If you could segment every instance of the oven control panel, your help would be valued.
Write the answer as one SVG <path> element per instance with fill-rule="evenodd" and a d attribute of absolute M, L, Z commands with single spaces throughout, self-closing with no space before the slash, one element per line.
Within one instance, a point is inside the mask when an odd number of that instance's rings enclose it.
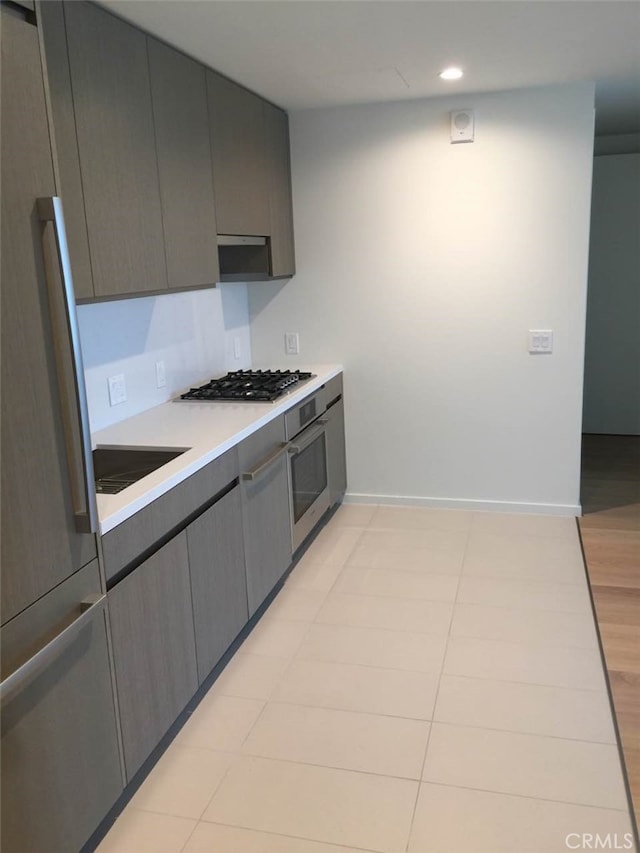
<path fill-rule="evenodd" d="M 285 413 L 285 427 L 287 440 L 294 438 L 298 433 L 315 420 L 326 411 L 326 394 L 325 387 L 323 386 Z"/>

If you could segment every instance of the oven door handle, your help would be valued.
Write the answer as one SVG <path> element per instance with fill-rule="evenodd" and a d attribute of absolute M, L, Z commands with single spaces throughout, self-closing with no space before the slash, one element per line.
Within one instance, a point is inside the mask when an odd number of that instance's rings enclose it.
<path fill-rule="evenodd" d="M 319 418 L 314 424 L 302 433 L 295 444 L 290 444 L 289 451 L 290 454 L 299 454 L 324 433 L 328 420 L 324 418 Z"/>
<path fill-rule="evenodd" d="M 278 459 L 289 451 L 290 447 L 290 442 L 285 442 L 278 447 L 275 451 L 268 456 L 256 467 L 241 474 L 242 480 L 252 481 L 259 477 L 262 473 L 272 466 Z"/>

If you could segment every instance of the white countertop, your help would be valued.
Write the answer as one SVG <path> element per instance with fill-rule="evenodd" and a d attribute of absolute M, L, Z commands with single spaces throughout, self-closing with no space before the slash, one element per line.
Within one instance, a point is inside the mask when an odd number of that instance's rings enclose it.
<path fill-rule="evenodd" d="M 315 376 L 273 403 L 191 402 L 168 402 L 92 434 L 92 446 L 131 446 L 155 449 L 189 449 L 146 477 L 115 495 L 98 494 L 97 499 L 100 533 L 105 534 L 275 418 L 342 371 L 342 365 L 305 365 L 296 369 L 312 372 Z"/>

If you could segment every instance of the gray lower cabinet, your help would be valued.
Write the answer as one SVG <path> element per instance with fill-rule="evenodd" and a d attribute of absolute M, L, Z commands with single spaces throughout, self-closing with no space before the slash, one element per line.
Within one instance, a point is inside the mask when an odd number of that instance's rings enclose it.
<path fill-rule="evenodd" d="M 8 679 L 3 684 L 1 719 L 1 850 L 12 853 L 74 853 L 83 846 L 123 790 L 104 608 L 100 603 L 83 618 L 80 603 L 101 588 L 97 561 L 92 562 L 3 627 L 1 637 L 3 678 L 14 672 L 20 677 L 20 666 L 27 657 L 34 663 L 33 637 L 40 636 L 47 661 L 5 692 Z"/>
<path fill-rule="evenodd" d="M 150 557 L 109 592 L 109 604 L 118 699 L 127 779 L 131 779 L 194 694 L 198 685 L 186 531 L 183 531 Z"/>
<path fill-rule="evenodd" d="M 224 491 L 238 475 L 237 451 L 234 447 L 167 492 L 130 518 L 102 536 L 102 551 L 107 582 L 112 584 L 119 573 L 138 562 L 141 555 L 152 550 L 173 531 L 179 531 L 185 527 L 189 518 L 194 516 L 216 495 Z"/>
<path fill-rule="evenodd" d="M 344 408 L 342 396 L 327 410 L 324 416 L 327 421 L 326 430 L 328 477 L 330 500 L 330 507 L 342 499 L 346 490 L 347 482 L 344 419 Z"/>
<path fill-rule="evenodd" d="M 240 489 L 237 485 L 187 527 L 187 536 L 195 628 L 198 676 L 200 683 L 204 680 L 248 621 L 247 588 L 245 571 Z"/>
<path fill-rule="evenodd" d="M 249 617 L 257 610 L 291 563 L 292 549 L 288 478 L 288 467 L 285 437 L 284 417 L 280 416 L 246 439 L 239 446 L 239 461 L 241 474 L 242 508 Z"/>

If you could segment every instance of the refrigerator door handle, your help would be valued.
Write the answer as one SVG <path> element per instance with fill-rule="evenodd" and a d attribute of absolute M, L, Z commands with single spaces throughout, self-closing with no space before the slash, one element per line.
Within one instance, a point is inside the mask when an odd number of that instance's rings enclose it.
<path fill-rule="evenodd" d="M 60 296 L 57 276 L 47 274 L 47 281 L 57 369 L 61 389 L 67 444 L 67 454 L 76 527 L 80 533 L 98 533 L 98 516 L 94 477 L 89 418 L 81 348 L 69 254 L 61 199 L 55 196 L 37 199 L 38 213 L 41 222 L 53 224 L 64 306 L 60 307 Z"/>
<path fill-rule="evenodd" d="M 80 605 L 81 611 L 80 615 L 21 666 L 0 683 L 0 704 L 4 704 L 29 684 L 35 678 L 55 661 L 69 646 L 75 639 L 81 630 L 105 607 L 107 596 L 103 594 L 90 597 L 82 601 Z"/>

